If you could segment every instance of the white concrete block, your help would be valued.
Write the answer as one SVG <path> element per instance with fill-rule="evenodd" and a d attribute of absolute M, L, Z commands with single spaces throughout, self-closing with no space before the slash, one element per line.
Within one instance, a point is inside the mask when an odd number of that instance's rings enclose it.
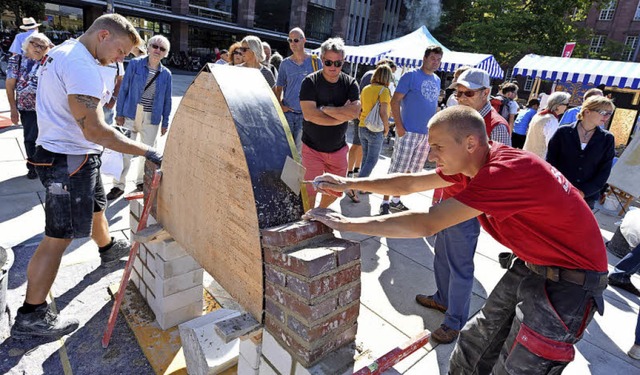
<path fill-rule="evenodd" d="M 255 368 L 251 367 L 248 361 L 240 355 L 238 358 L 237 370 L 237 374 L 240 375 L 260 375 L 259 368 Z"/>
<path fill-rule="evenodd" d="M 147 244 L 148 249 L 156 256 L 160 256 L 163 260 L 168 261 L 188 255 L 188 254 L 176 241 L 172 240 L 167 240 L 159 242 Z"/>
<path fill-rule="evenodd" d="M 192 375 L 202 375 L 218 373 L 225 370 L 234 365 L 238 362 L 239 348 L 239 339 L 237 339 L 225 344 L 221 338 L 215 334 L 213 324 L 217 321 L 235 316 L 239 316 L 241 312 L 225 309 L 221 309 L 179 325 L 179 330 L 186 362 L 188 373 Z"/>
<path fill-rule="evenodd" d="M 180 275 L 166 279 L 158 277 L 155 278 L 154 293 L 157 297 L 166 297 L 170 295 L 190 289 L 196 286 L 202 286 L 203 278 L 203 269 L 202 268 Z"/>
<path fill-rule="evenodd" d="M 189 255 L 184 256 L 167 261 L 159 255 L 154 258 L 148 257 L 147 259 L 153 262 L 155 273 L 162 278 L 169 278 L 202 268 L 200 265 L 195 259 Z M 148 267 L 152 267 L 150 262 Z"/>
<path fill-rule="evenodd" d="M 285 348 L 282 347 L 268 331 L 264 330 L 263 332 L 262 351 L 263 356 L 272 364 L 276 371 L 288 375 L 290 374 L 293 361 L 292 357 Z M 262 371 L 262 362 L 260 367 Z"/>
<path fill-rule="evenodd" d="M 162 329 L 166 330 L 177 325 L 193 319 L 198 317 L 202 315 L 203 304 L 201 302 L 197 302 L 189 305 L 183 306 L 175 310 L 166 312 L 158 312 L 154 311 L 155 317 L 156 315 L 156 320 Z M 149 305 L 152 309 L 153 311 L 153 306 Z"/>
<path fill-rule="evenodd" d="M 135 257 L 134 259 L 133 268 L 135 270 L 138 272 L 138 275 L 142 276 L 144 267 L 139 257 Z"/>
<path fill-rule="evenodd" d="M 330 353 L 318 363 L 311 367 L 307 368 L 303 367 L 299 362 L 296 362 L 294 371 L 294 375 L 315 375 L 336 374 L 350 375 L 354 373 L 354 358 L 357 353 L 349 344 L 340 348 Z"/>
<path fill-rule="evenodd" d="M 252 368 L 256 369 L 259 367 L 261 354 L 262 354 L 262 343 L 261 341 L 257 343 L 253 340 L 248 337 L 242 337 L 240 340 L 240 344 L 239 348 L 240 352 L 240 356 L 243 357 Z"/>
<path fill-rule="evenodd" d="M 140 199 L 135 199 L 137 200 L 131 200 L 129 206 L 130 204 L 130 210 L 132 214 L 139 218 L 142 212 L 143 205 L 142 202 L 144 202 Z"/>
<path fill-rule="evenodd" d="M 162 313 L 169 312 L 177 308 L 195 303 L 203 304 L 203 287 L 200 285 L 187 290 L 176 293 L 166 297 L 159 297 L 155 295 L 148 295 L 148 303 L 156 313 Z"/>
<path fill-rule="evenodd" d="M 259 374 L 262 375 L 289 375 L 289 370 L 286 374 L 282 374 L 273 369 L 266 361 L 262 360 L 261 359 L 259 370 Z"/>
<path fill-rule="evenodd" d="M 139 289 L 140 281 L 140 277 L 135 269 L 132 269 L 130 276 L 130 279 L 133 284 Z"/>

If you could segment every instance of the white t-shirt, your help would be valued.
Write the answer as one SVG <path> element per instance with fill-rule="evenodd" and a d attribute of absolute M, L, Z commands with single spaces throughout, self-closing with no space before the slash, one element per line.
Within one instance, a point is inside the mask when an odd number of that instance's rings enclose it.
<path fill-rule="evenodd" d="M 100 99 L 100 105 L 104 104 L 107 91 L 99 69 L 99 64 L 82 43 L 74 39 L 70 39 L 50 51 L 46 61 L 40 69 L 40 75 L 38 84 L 36 108 L 38 115 L 38 123 L 39 133 L 36 144 L 52 152 L 73 155 L 94 154 L 102 152 L 103 147 L 87 140 L 75 120 L 70 110 L 68 99 L 68 95 L 85 95 Z"/>
<path fill-rule="evenodd" d="M 105 98 L 105 103 L 107 103 L 111 100 L 115 86 L 116 76 L 124 76 L 124 67 L 123 63 L 117 62 L 104 66 L 99 66 L 100 73 L 101 73 L 104 84 L 107 90 Z"/>
<path fill-rule="evenodd" d="M 519 106 L 515 100 L 510 100 L 508 104 L 509 108 L 509 114 L 511 115 L 515 115 L 517 114 L 519 110 Z M 505 120 L 509 120 L 508 118 Z"/>

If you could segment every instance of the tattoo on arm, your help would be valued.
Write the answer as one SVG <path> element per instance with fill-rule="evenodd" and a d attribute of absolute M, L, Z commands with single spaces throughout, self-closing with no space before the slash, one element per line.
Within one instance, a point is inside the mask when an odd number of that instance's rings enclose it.
<path fill-rule="evenodd" d="M 98 107 L 99 101 L 97 98 L 87 95 L 76 95 L 76 100 L 81 104 L 85 105 L 86 108 L 91 109 L 95 109 Z"/>
<path fill-rule="evenodd" d="M 86 116 L 84 116 L 80 118 L 76 118 L 76 121 L 79 126 L 84 130 L 85 128 L 85 124 Z"/>

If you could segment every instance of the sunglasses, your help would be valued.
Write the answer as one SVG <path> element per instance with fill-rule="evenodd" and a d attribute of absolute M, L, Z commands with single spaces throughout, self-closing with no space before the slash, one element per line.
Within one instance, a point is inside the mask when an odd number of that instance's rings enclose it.
<path fill-rule="evenodd" d="M 334 66 L 337 68 L 340 68 L 344 63 L 343 61 L 339 60 L 335 61 L 329 60 L 324 60 L 324 65 L 329 67 Z"/>
<path fill-rule="evenodd" d="M 480 92 L 481 91 L 485 89 L 479 89 L 477 90 L 461 91 L 457 91 L 455 92 L 455 96 L 458 98 L 462 97 L 463 95 L 469 98 L 474 97 L 476 93 Z"/>
<path fill-rule="evenodd" d="M 603 116 L 611 116 L 613 113 L 613 111 L 600 110 L 598 111 L 594 111 L 596 112 Z"/>
<path fill-rule="evenodd" d="M 238 52 L 243 53 L 249 50 L 249 48 L 247 47 L 238 47 L 237 46 L 236 51 L 240 51 Z"/>
<path fill-rule="evenodd" d="M 242 55 L 242 52 L 238 51 L 234 51 L 233 54 L 234 55 Z"/>
<path fill-rule="evenodd" d="M 34 41 L 30 41 L 29 43 L 36 48 L 41 50 L 45 50 L 49 47 L 47 45 L 41 44 L 38 43 Z"/>
<path fill-rule="evenodd" d="M 158 49 L 162 52 L 166 52 L 167 50 L 166 48 L 155 44 L 153 44 L 150 46 L 154 49 Z"/>
<path fill-rule="evenodd" d="M 293 38 L 287 38 L 288 43 L 296 43 L 300 42 L 300 39 L 296 38 L 292 39 Z"/>

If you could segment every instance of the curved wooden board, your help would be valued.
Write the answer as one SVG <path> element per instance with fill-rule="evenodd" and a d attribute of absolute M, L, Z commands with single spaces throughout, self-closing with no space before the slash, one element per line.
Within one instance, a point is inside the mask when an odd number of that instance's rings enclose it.
<path fill-rule="evenodd" d="M 163 160 L 163 177 L 158 196 L 158 220 L 180 245 L 189 253 L 249 312 L 258 320 L 262 321 L 263 299 L 263 269 L 259 229 L 299 220 L 303 212 L 301 198 L 286 187 L 279 177 L 287 156 L 292 156 L 292 141 L 286 122 L 271 90 L 258 70 L 219 65 L 209 65 L 196 78 L 185 94 L 175 115 L 166 145 Z"/>

